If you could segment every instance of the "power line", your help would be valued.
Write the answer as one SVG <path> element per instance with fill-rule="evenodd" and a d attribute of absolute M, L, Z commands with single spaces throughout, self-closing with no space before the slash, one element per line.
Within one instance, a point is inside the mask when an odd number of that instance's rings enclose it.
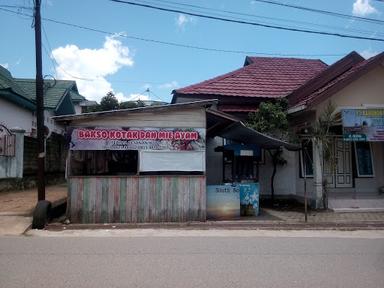
<path fill-rule="evenodd" d="M 61 67 L 52 53 L 53 49 L 52 49 L 46 32 L 43 25 L 42 26 L 42 30 L 47 43 L 48 47 L 51 52 L 50 54 L 47 49 L 44 45 L 42 45 L 47 56 L 51 61 L 54 71 L 55 69 L 56 76 L 57 78 L 57 74 L 56 69 L 58 69 L 65 73 L 67 75 L 75 79 L 86 81 L 93 81 L 97 79 L 84 78 L 72 75 L 72 74 L 68 72 L 63 68 Z"/>
<path fill-rule="evenodd" d="M 223 13 L 231 15 L 236 15 L 254 18 L 264 19 L 289 23 L 301 24 L 324 28 L 342 30 L 346 30 L 349 32 L 353 32 L 371 35 L 373 31 L 362 30 L 351 28 L 346 29 L 341 27 L 337 27 L 333 26 L 302 21 L 295 20 L 264 16 L 253 14 L 241 12 L 225 10 L 221 9 L 206 7 L 198 5 L 182 3 L 172 1 L 162 0 L 152 0 L 154 1 L 169 4 L 180 6 L 196 8 L 197 9 L 218 12 Z M 142 2 L 151 3 L 147 1 L 140 1 Z M 377 34 L 382 35 L 382 32 Z"/>
<path fill-rule="evenodd" d="M 19 5 L 0 5 L 0 7 L 7 8 L 15 8 L 22 9 L 31 10 L 32 12 L 33 8 L 31 7 Z"/>
<path fill-rule="evenodd" d="M 337 57 L 344 56 L 346 53 L 340 54 L 302 54 L 298 53 L 296 54 L 274 53 L 270 53 L 254 51 L 234 50 L 205 47 L 165 41 L 147 38 L 126 35 L 94 28 L 84 26 L 57 20 L 53 19 L 47 18 L 42 17 L 42 20 L 79 29 L 90 31 L 106 35 L 113 36 L 118 35 L 124 38 L 147 42 L 177 47 L 186 48 L 204 51 L 217 52 L 237 54 L 248 55 L 272 56 L 291 57 Z M 32 16 L 27 14 L 6 9 L 0 8 L 0 10 L 11 13 L 16 14 L 21 14 L 25 16 L 32 17 Z"/>
<path fill-rule="evenodd" d="M 333 16 L 344 18 L 352 19 L 362 21 L 375 23 L 379 24 L 383 24 L 384 22 L 384 21 L 377 19 L 362 17 L 358 16 L 350 15 L 324 10 L 317 9 L 301 6 L 283 3 L 277 2 L 278 1 L 264 0 L 255 0 L 253 1 L 275 5 L 285 7 L 292 8 L 305 11 L 318 13 Z"/>
<path fill-rule="evenodd" d="M 179 9 L 175 9 L 165 8 L 153 5 L 137 3 L 135 2 L 119 0 L 110 0 L 110 1 L 124 4 L 129 5 L 147 8 L 156 10 L 168 12 L 179 13 L 192 16 L 225 22 L 232 23 L 242 24 L 261 27 L 281 30 L 307 33 L 320 35 L 331 36 L 354 39 L 363 40 L 367 40 L 384 42 L 384 39 L 380 38 L 367 37 L 337 33 L 321 31 L 310 30 L 308 29 L 292 28 L 275 25 L 265 24 L 254 22 L 241 20 L 237 20 L 221 17 L 206 15 L 198 13 L 194 13 Z"/>

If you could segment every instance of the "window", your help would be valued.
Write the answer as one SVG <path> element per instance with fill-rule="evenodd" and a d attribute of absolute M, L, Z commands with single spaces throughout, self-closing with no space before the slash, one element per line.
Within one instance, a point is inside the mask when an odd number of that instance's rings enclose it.
<path fill-rule="evenodd" d="M 228 150 L 230 151 L 224 151 L 223 158 L 223 174 L 224 182 L 239 182 L 243 180 L 247 180 L 258 181 L 258 165 L 259 157 L 251 156 L 240 156 L 234 155 L 234 151 Z"/>
<path fill-rule="evenodd" d="M 373 177 L 374 175 L 374 171 L 372 159 L 371 147 L 369 142 L 355 142 L 355 156 L 357 172 L 358 177 Z"/>
<path fill-rule="evenodd" d="M 313 148 L 312 141 L 308 139 L 304 139 L 303 141 L 302 139 L 302 146 L 304 149 L 300 151 L 300 155 L 301 173 L 301 177 L 313 177 Z M 304 168 L 305 165 L 305 170 Z"/>
<path fill-rule="evenodd" d="M 76 176 L 85 175 L 83 176 L 100 175 L 137 175 L 138 159 L 138 151 L 132 150 L 120 151 L 90 150 L 88 151 L 71 151 L 71 162 L 70 166 L 71 170 L 71 175 Z"/>

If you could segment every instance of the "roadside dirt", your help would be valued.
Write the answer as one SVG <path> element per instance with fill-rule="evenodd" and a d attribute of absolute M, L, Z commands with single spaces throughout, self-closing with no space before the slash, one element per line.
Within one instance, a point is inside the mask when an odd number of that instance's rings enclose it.
<path fill-rule="evenodd" d="M 12 215 L 31 215 L 34 208 L 37 202 L 37 188 L 18 191 L 0 192 L 0 214 L 5 215 L 7 214 Z M 67 184 L 59 184 L 61 185 L 46 186 L 46 200 L 53 202 L 60 200 L 67 197 Z"/>

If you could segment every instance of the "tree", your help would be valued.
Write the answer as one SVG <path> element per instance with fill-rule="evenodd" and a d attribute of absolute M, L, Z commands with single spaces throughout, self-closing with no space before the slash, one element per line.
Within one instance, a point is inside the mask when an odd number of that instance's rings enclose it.
<path fill-rule="evenodd" d="M 249 126 L 258 131 L 283 140 L 287 140 L 289 138 L 287 112 L 288 102 L 284 97 L 274 102 L 262 102 L 260 103 L 258 111 L 249 113 L 247 122 Z"/>
<path fill-rule="evenodd" d="M 260 103 L 258 111 L 250 113 L 248 117 L 247 126 L 252 128 L 259 132 L 264 133 L 279 139 L 284 140 L 288 140 L 290 135 L 288 128 L 288 124 L 287 113 L 288 102 L 284 97 L 278 100 L 273 102 L 264 102 Z M 277 165 L 284 165 L 288 162 L 282 157 L 283 150 L 280 148 L 278 149 L 268 150 L 272 160 L 273 165 L 273 169 L 271 177 L 271 200 L 274 204 L 274 181 L 277 170 Z"/>
<path fill-rule="evenodd" d="M 119 109 L 123 109 L 136 108 L 138 107 L 138 105 L 136 101 L 124 101 L 126 102 L 121 102 L 119 106 Z"/>
<path fill-rule="evenodd" d="M 317 146 L 317 149 L 320 153 L 320 161 L 322 185 L 322 198 L 323 208 L 326 209 L 328 208 L 328 201 L 327 184 L 324 164 L 328 162 L 328 164 L 332 174 L 336 167 L 336 158 L 333 152 L 332 146 L 333 144 L 331 137 L 331 127 L 336 125 L 336 116 L 335 109 L 332 103 L 330 101 L 322 113 L 317 120 L 312 126 L 310 130 L 310 135 L 315 146 Z"/>
<path fill-rule="evenodd" d="M 117 99 L 112 91 L 110 91 L 101 99 L 100 106 L 101 111 L 104 111 L 115 110 L 119 109 L 119 103 Z"/>

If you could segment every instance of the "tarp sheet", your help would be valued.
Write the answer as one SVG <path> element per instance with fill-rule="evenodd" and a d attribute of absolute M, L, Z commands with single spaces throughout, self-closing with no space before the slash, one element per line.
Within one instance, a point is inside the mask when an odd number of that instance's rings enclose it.
<path fill-rule="evenodd" d="M 265 149 L 276 149 L 280 147 L 283 147 L 290 151 L 300 150 L 300 145 L 292 144 L 272 137 L 245 126 L 240 120 L 228 126 L 220 131 L 216 132 L 217 136 L 221 136 L 221 137 L 235 141 L 240 143 L 249 144 L 255 144 Z"/>

